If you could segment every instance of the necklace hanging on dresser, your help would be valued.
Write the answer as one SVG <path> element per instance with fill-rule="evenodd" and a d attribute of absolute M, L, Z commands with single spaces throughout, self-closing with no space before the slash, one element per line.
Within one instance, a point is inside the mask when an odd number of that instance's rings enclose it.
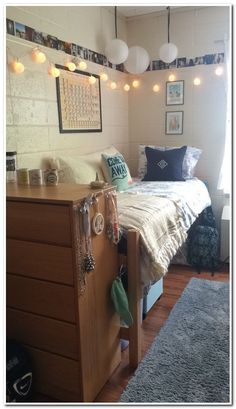
<path fill-rule="evenodd" d="M 91 197 L 89 197 L 84 200 L 82 204 L 74 206 L 75 218 L 75 228 L 76 260 L 76 264 L 78 281 L 79 295 L 83 294 L 85 290 L 86 286 L 86 274 L 91 271 L 95 269 L 95 261 L 92 252 L 91 230 L 90 217 L 90 207 L 92 203 Z"/>
<path fill-rule="evenodd" d="M 94 270 L 95 266 L 95 261 L 92 252 L 91 228 L 90 215 L 90 207 L 91 203 L 87 202 L 84 206 L 82 216 L 83 214 L 83 224 L 85 243 L 85 251 L 86 253 L 84 257 L 84 268 L 85 272 L 89 272 Z"/>
<path fill-rule="evenodd" d="M 104 224 L 105 224 L 103 215 L 99 212 L 99 204 L 98 197 L 95 195 L 94 194 L 93 201 L 93 202 L 95 206 L 95 214 L 92 220 L 92 229 L 94 234 L 99 235 L 103 232 L 104 228 Z"/>
<path fill-rule="evenodd" d="M 80 205 L 74 205 L 73 210 L 74 208 L 75 220 L 75 243 L 76 249 L 75 253 L 76 257 L 76 269 L 77 273 L 78 285 L 79 295 L 83 294 L 85 290 L 86 286 L 86 274 L 84 268 L 83 262 L 84 254 L 84 242 L 83 238 L 82 217 L 81 209 Z"/>
<path fill-rule="evenodd" d="M 117 207 L 116 192 L 108 192 L 106 196 L 106 202 L 107 222 L 107 228 L 106 232 L 108 237 L 114 244 L 118 244 L 119 241 L 121 236 L 121 231 L 120 233 L 118 214 Z"/>

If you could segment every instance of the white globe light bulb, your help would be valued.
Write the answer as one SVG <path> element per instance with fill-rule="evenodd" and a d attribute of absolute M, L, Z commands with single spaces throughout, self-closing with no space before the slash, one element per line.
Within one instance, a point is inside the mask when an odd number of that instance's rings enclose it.
<path fill-rule="evenodd" d="M 69 70 L 69 71 L 73 71 L 71 72 L 75 71 L 76 67 L 76 65 L 72 62 L 68 62 L 67 61 L 66 66 Z"/>
<path fill-rule="evenodd" d="M 105 54 L 109 62 L 110 62 L 117 65 L 122 63 L 127 59 L 129 52 L 129 50 L 127 44 L 123 41 L 119 39 L 112 39 L 107 45 L 105 49 Z"/>
<path fill-rule="evenodd" d="M 84 61 L 80 61 L 79 63 L 79 67 L 81 70 L 85 70 L 87 67 L 87 63 Z"/>
<path fill-rule="evenodd" d="M 219 67 L 216 68 L 215 73 L 217 76 L 221 76 L 223 73 L 223 68 L 219 66 Z"/>
<path fill-rule="evenodd" d="M 125 84 L 124 87 L 124 89 L 127 93 L 130 89 L 130 85 L 129 84 Z"/>
<path fill-rule="evenodd" d="M 156 83 L 153 87 L 153 91 L 156 92 L 158 92 L 160 89 L 159 85 L 157 84 Z"/>
<path fill-rule="evenodd" d="M 41 63 L 40 64 L 45 62 L 46 60 L 46 55 L 39 49 L 37 48 L 33 50 L 31 54 L 32 60 L 37 63 Z"/>
<path fill-rule="evenodd" d="M 55 78 L 59 77 L 60 76 L 60 72 L 59 69 L 58 69 L 54 66 L 50 66 L 48 71 L 49 75 L 50 75 Z"/>
<path fill-rule="evenodd" d="M 196 85 L 197 86 L 201 84 L 201 82 L 200 78 L 196 77 L 193 82 L 195 86 Z"/>
<path fill-rule="evenodd" d="M 96 83 L 96 79 L 92 74 L 89 78 L 89 83 L 92 85 Z"/>
<path fill-rule="evenodd" d="M 170 63 L 174 61 L 176 58 L 178 53 L 178 49 L 175 44 L 171 43 L 167 43 L 163 45 L 162 45 L 159 50 L 159 55 L 161 60 L 166 63 Z"/>
<path fill-rule="evenodd" d="M 106 82 L 108 79 L 108 75 L 105 73 L 101 73 L 100 77 L 102 81 Z"/>
<path fill-rule="evenodd" d="M 114 90 L 118 87 L 117 86 L 116 82 L 112 81 L 114 82 L 111 82 L 110 86 L 112 90 Z"/>
<path fill-rule="evenodd" d="M 10 65 L 10 67 L 11 71 L 15 73 L 15 74 L 19 74 L 23 73 L 25 68 L 23 64 L 21 62 L 17 61 L 13 61 Z"/>
<path fill-rule="evenodd" d="M 175 81 L 175 77 L 176 78 L 174 74 L 170 74 L 168 78 L 170 82 L 171 80 L 171 82 Z"/>
<path fill-rule="evenodd" d="M 132 83 L 132 85 L 134 88 L 138 88 L 140 86 L 140 82 L 138 80 L 134 80 Z"/>
<path fill-rule="evenodd" d="M 148 53 L 147 52 L 144 48 L 138 46 L 134 46 L 129 49 L 129 54 L 127 59 L 124 63 L 125 68 L 129 73 L 136 74 L 140 74 L 146 71 L 150 62 L 150 58 Z"/>

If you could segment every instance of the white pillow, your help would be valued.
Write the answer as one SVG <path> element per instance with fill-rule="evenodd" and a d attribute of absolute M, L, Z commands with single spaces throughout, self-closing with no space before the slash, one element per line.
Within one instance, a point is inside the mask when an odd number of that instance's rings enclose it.
<path fill-rule="evenodd" d="M 85 160 L 81 157 L 77 156 L 61 156 L 56 159 L 59 175 L 59 183 L 70 183 L 85 184 L 89 184 L 90 182 L 95 180 L 96 176 L 96 172 L 98 173 L 99 179 L 103 180 L 104 178 L 100 167 L 95 163 L 91 161 Z"/>
<path fill-rule="evenodd" d="M 194 177 L 194 171 L 200 156 L 202 152 L 203 151 L 199 149 L 194 147 L 188 146 L 187 147 L 183 162 L 183 178 L 186 179 L 190 179 Z M 179 147 L 160 146 L 148 145 L 141 144 L 140 146 L 139 144 L 139 154 L 138 173 L 138 177 L 142 179 L 143 179 L 147 171 L 147 160 L 145 152 L 145 147 L 148 146 L 148 147 L 160 150 L 166 150 L 175 149 Z"/>
<path fill-rule="evenodd" d="M 120 152 L 113 146 L 111 146 L 99 151 L 90 154 L 82 155 L 69 156 L 63 155 L 58 156 L 57 158 L 51 159 L 50 163 L 51 167 L 56 167 L 59 172 L 59 181 L 62 183 L 69 183 L 88 184 L 96 179 L 96 172 L 100 180 L 107 180 L 102 170 L 102 154 L 113 155 Z"/>

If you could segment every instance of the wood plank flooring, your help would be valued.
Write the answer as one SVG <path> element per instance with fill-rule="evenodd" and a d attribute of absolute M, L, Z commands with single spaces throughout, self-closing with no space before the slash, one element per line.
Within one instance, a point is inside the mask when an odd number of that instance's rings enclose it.
<path fill-rule="evenodd" d="M 229 280 L 229 267 L 227 263 L 212 277 L 210 272 L 202 272 L 199 274 L 190 267 L 184 266 L 171 265 L 169 271 L 164 280 L 164 290 L 163 294 L 157 303 L 153 307 L 148 314 L 142 325 L 143 336 L 142 341 L 142 357 L 144 356 L 167 319 L 171 310 L 187 285 L 191 278 L 196 277 L 196 278 L 205 279 L 228 282 Z M 134 371 L 130 370 L 128 362 L 128 347 L 122 354 L 122 362 L 113 374 L 109 381 L 105 385 L 95 400 L 95 402 L 111 403 L 118 402 L 120 396 L 123 390 L 134 373 Z M 34 396 L 33 402 L 52 402 L 52 399 L 51 399 L 41 395 L 39 396 Z"/>
<path fill-rule="evenodd" d="M 189 267 L 173 265 L 170 268 L 168 273 L 164 280 L 164 289 L 163 294 L 159 300 L 150 311 L 143 323 L 142 357 L 144 356 L 158 333 L 168 317 L 171 310 L 192 277 L 196 277 L 197 278 L 228 282 L 229 280 L 229 269 L 228 265 L 224 265 L 221 269 L 212 276 L 210 272 L 202 272 L 199 274 Z M 122 354 L 122 362 L 96 398 L 95 402 L 113 403 L 118 401 L 123 390 L 134 373 L 134 371 L 129 370 L 128 359 L 128 348 Z"/>

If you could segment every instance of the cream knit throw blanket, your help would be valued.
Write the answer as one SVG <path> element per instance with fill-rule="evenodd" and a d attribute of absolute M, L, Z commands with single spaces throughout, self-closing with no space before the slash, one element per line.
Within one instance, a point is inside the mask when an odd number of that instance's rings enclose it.
<path fill-rule="evenodd" d="M 169 264 L 172 258 L 176 253 L 179 248 L 187 238 L 187 233 L 183 221 L 183 215 L 177 201 L 159 197 L 144 195 L 134 195 L 123 193 L 119 193 L 117 198 L 119 218 L 120 225 L 124 232 L 128 229 L 133 228 L 140 231 L 140 259 L 141 281 L 142 287 L 157 281 L 164 276 L 168 269 Z"/>

